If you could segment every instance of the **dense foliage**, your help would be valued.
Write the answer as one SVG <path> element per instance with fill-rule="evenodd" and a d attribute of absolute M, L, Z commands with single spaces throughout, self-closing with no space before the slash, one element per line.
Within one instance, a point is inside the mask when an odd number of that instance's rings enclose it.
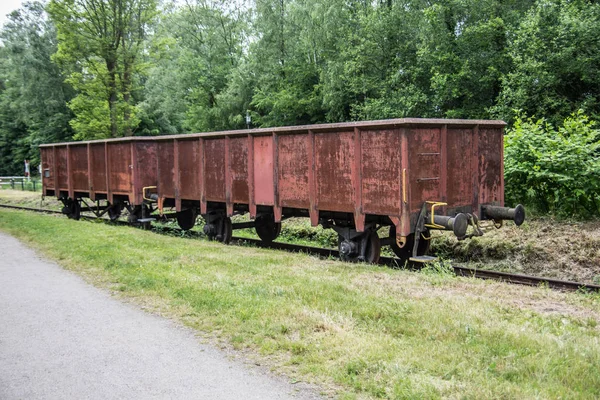
<path fill-rule="evenodd" d="M 560 130 L 549 129 L 580 109 L 591 121 L 600 118 L 600 3 L 589 0 L 240 0 L 187 0 L 173 4 L 156 0 L 50 0 L 46 3 L 31 2 L 12 13 L 0 32 L 0 175 L 19 174 L 24 158 L 37 159 L 36 145 L 43 142 L 244 128 L 246 114 L 251 115 L 253 127 L 404 117 L 499 118 L 515 125 L 516 132 L 528 130 L 557 141 Z M 548 196 L 539 207 L 553 209 L 557 193 L 534 189 Z M 509 195 L 516 200 L 524 197 L 509 185 L 519 181 L 507 174 Z M 522 114 L 545 120 L 537 130 Z M 532 145 L 542 145 L 543 140 L 537 137 Z M 507 156 L 521 152 L 515 147 Z"/>
<path fill-rule="evenodd" d="M 580 112 L 567 118 L 561 126 L 557 128 L 543 119 L 538 120 L 517 118 L 513 128 L 509 129 L 505 139 L 505 158 L 506 198 L 509 202 L 523 201 L 543 212 L 552 212 L 560 215 L 584 217 L 600 215 L 600 129 Z"/>

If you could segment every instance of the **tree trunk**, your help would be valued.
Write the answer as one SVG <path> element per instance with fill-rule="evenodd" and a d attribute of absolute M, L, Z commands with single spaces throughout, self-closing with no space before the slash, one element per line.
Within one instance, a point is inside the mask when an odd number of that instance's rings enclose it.
<path fill-rule="evenodd" d="M 124 107 L 123 112 L 123 119 L 125 130 L 125 136 L 132 136 L 133 134 L 132 128 L 130 124 L 131 115 L 130 104 L 131 92 L 130 94 L 131 86 L 131 77 L 132 75 L 130 70 L 133 63 L 134 62 L 130 63 L 125 59 L 123 68 L 122 85 L 122 91 Z"/>
<path fill-rule="evenodd" d="M 117 103 L 118 99 L 117 94 L 116 71 L 116 61 L 107 59 L 106 64 L 108 72 L 108 97 L 110 120 L 111 132 L 110 137 L 114 138 L 118 136 L 117 114 Z"/>

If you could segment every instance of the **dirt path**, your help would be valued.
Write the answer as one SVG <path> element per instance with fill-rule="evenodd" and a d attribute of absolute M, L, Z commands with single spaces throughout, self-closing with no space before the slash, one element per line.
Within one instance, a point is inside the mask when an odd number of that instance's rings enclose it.
<path fill-rule="evenodd" d="M 192 331 L 166 319 L 147 314 L 131 305 L 121 303 L 106 293 L 83 282 L 79 277 L 41 258 L 14 238 L 0 233 L 0 399 L 176 399 L 314 399 L 320 396 L 306 387 L 291 384 L 284 379 L 231 360 L 222 351 L 199 343 Z"/>

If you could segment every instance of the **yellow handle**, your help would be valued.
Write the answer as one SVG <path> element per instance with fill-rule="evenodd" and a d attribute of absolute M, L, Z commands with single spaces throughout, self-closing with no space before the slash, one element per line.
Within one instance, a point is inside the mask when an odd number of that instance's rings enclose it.
<path fill-rule="evenodd" d="M 157 189 L 157 186 L 150 186 L 146 187 L 143 187 L 143 199 L 149 201 L 153 201 L 155 200 L 146 197 L 146 194 L 147 190 L 152 189 Z"/>
<path fill-rule="evenodd" d="M 439 206 L 445 206 L 448 204 L 444 202 L 426 201 L 427 204 L 431 204 L 431 223 L 429 224 L 425 224 L 426 227 L 437 229 L 443 229 L 446 227 L 436 224 L 434 221 L 435 212 L 435 208 Z"/>

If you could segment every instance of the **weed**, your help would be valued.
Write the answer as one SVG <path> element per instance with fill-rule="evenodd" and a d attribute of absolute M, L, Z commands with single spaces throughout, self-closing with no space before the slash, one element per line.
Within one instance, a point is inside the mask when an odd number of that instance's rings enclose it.
<path fill-rule="evenodd" d="M 438 275 L 454 276 L 454 270 L 449 260 L 439 259 L 432 262 L 426 263 L 424 267 L 420 271 L 425 274 Z"/>

